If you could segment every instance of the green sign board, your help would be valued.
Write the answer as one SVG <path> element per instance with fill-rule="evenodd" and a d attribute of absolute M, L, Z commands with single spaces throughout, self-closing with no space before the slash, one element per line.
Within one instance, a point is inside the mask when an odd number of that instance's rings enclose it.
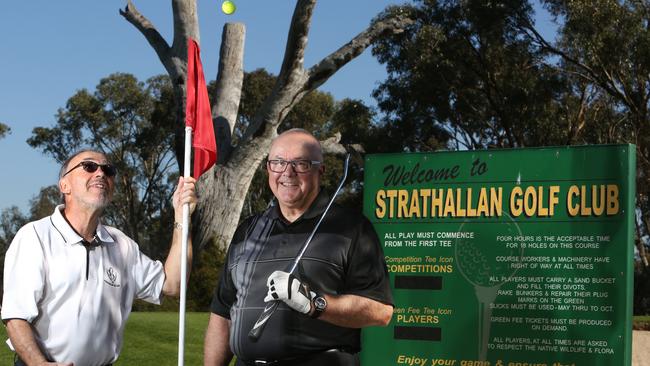
<path fill-rule="evenodd" d="M 364 213 L 373 223 L 382 243 L 395 299 L 394 315 L 389 327 L 373 327 L 363 331 L 362 365 L 555 366 L 631 365 L 632 304 L 635 149 L 633 145 L 596 146 L 377 155 L 367 156 L 365 166 Z"/>

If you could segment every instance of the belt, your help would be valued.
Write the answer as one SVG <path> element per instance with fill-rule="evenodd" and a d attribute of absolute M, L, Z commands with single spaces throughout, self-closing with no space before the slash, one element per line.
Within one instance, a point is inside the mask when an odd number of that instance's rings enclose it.
<path fill-rule="evenodd" d="M 348 365 L 359 365 L 358 354 L 339 349 L 330 349 L 327 350 L 302 356 L 275 360 L 246 360 L 238 359 L 237 366 L 241 365 L 250 366 L 293 366 L 312 365 L 316 366 L 321 364 L 329 366 Z"/>

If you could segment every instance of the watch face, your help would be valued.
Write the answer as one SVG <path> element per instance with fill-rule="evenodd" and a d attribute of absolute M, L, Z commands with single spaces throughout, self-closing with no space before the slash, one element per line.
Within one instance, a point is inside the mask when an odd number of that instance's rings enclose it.
<path fill-rule="evenodd" d="M 317 310 L 322 311 L 326 308 L 327 304 L 325 298 L 321 297 L 316 297 L 314 300 L 314 304 Z"/>

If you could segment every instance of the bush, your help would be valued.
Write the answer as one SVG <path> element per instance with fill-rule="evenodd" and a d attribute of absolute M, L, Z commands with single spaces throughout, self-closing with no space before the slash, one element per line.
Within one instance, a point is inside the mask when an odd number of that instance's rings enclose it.
<path fill-rule="evenodd" d="M 634 320 L 633 325 L 633 330 L 639 330 L 646 331 L 650 331 L 650 320 Z"/>
<path fill-rule="evenodd" d="M 199 312 L 204 312 L 208 311 L 218 279 L 224 264 L 226 250 L 219 248 L 216 244 L 212 243 L 199 252 L 198 258 L 194 257 L 190 278 L 187 290 L 186 307 L 186 311 Z M 133 311 L 178 311 L 179 307 L 179 299 L 166 297 L 160 307 L 140 300 L 136 300 L 133 305 Z"/>

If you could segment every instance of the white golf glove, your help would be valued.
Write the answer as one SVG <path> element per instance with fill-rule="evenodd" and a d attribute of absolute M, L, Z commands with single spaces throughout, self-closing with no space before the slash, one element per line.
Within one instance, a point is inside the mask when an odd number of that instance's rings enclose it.
<path fill-rule="evenodd" d="M 305 283 L 301 283 L 295 276 L 283 271 L 275 271 L 267 279 L 268 292 L 264 300 L 266 302 L 277 300 L 283 301 L 291 308 L 303 314 L 309 314 L 312 309 L 312 300 L 317 294 L 309 290 L 309 286 Z"/>

